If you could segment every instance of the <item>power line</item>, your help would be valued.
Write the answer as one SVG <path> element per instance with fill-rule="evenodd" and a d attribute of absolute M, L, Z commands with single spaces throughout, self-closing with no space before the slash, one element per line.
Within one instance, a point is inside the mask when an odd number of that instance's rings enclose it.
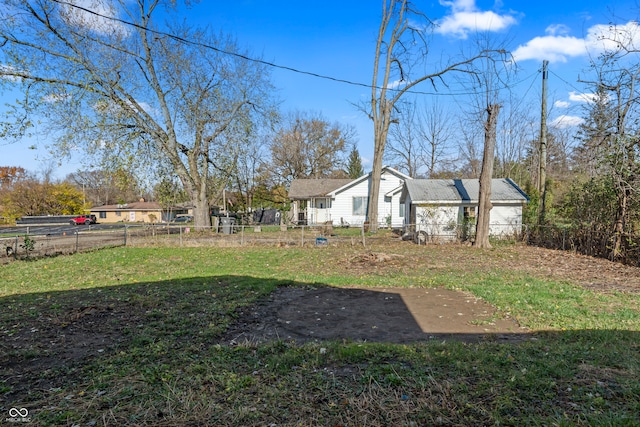
<path fill-rule="evenodd" d="M 548 71 L 552 74 L 567 85 L 579 92 L 582 92 L 582 89 L 577 88 L 571 83 L 566 80 L 551 70 Z"/>
<path fill-rule="evenodd" d="M 520 100 L 516 105 L 514 109 L 519 109 L 522 104 L 523 103 L 534 84 L 538 75 L 542 72 L 541 71 L 540 69 L 538 70 L 519 82 L 517 83 L 519 84 L 531 79 L 531 82 L 529 86 L 525 92 L 520 98 Z"/>
<path fill-rule="evenodd" d="M 212 50 L 221 54 L 231 56 L 270 67 L 325 80 L 371 89 L 383 90 L 382 87 L 348 80 L 278 64 L 260 59 L 254 58 L 235 52 L 225 50 L 205 43 L 189 40 L 179 36 L 165 32 L 148 28 L 132 22 L 119 18 L 105 15 L 75 4 L 60 0 L 52 0 L 53 2 L 80 10 L 101 18 L 110 20 L 148 32 L 156 35 L 170 38 L 179 42 Z M 409 90 L 405 93 L 421 95 L 446 96 L 476 95 L 484 92 L 458 92 L 452 93 L 430 92 L 413 90 Z M 505 85 L 505 89 L 510 89 L 515 87 L 529 78 L 529 77 L 512 85 Z M 389 88 L 385 90 L 398 91 L 397 89 Z"/>

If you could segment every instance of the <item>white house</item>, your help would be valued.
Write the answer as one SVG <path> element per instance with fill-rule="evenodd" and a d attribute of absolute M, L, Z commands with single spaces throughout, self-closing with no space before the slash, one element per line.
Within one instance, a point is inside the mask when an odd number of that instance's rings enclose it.
<path fill-rule="evenodd" d="M 357 179 L 297 179 L 292 182 L 289 191 L 289 197 L 293 203 L 292 211 L 294 220 L 301 224 L 319 224 L 331 222 L 335 225 L 348 224 L 354 226 L 360 226 L 365 222 L 369 191 L 371 180 L 371 174 L 367 174 Z M 404 210 L 404 205 L 400 203 L 400 198 L 405 181 L 413 179 L 408 176 L 390 167 L 384 167 L 382 171 L 378 204 L 378 218 L 382 226 L 402 227 L 405 215 Z"/>
<path fill-rule="evenodd" d="M 455 179 L 439 180 L 418 179 L 406 181 L 399 200 L 405 205 L 405 223 L 424 240 L 452 240 L 474 232 L 479 200 L 479 181 L 475 179 Z M 528 197 L 512 179 L 492 179 L 491 202 L 493 206 L 490 212 L 490 235 L 495 236 L 513 235 L 521 231 L 523 206 L 529 201 Z"/>

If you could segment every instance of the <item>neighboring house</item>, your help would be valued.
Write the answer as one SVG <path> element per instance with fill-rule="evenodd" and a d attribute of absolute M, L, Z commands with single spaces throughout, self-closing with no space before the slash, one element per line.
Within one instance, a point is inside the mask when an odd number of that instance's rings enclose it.
<path fill-rule="evenodd" d="M 163 209 L 160 203 L 143 201 L 145 199 L 141 199 L 137 202 L 111 205 L 107 205 L 91 208 L 90 213 L 96 215 L 98 223 L 135 222 L 153 223 L 158 222 L 169 222 L 175 215 L 188 213 L 188 207 L 181 208 Z"/>
<path fill-rule="evenodd" d="M 292 206 L 293 219 L 299 224 L 322 224 L 330 221 L 335 225 L 345 225 L 360 226 L 365 222 L 368 204 L 368 197 L 371 179 L 371 174 L 367 174 L 357 179 L 297 179 L 292 182 L 289 191 L 289 198 L 293 201 Z M 381 226 L 402 227 L 404 218 L 404 206 L 399 202 L 404 182 L 412 178 L 389 167 L 384 167 L 381 174 L 380 193 L 378 203 L 378 218 Z"/>
<path fill-rule="evenodd" d="M 475 223 L 479 201 L 479 181 L 475 179 L 462 179 L 440 180 L 417 179 L 406 181 L 400 199 L 405 207 L 405 222 L 412 231 L 416 231 L 423 238 L 429 240 L 451 240 L 475 233 Z M 521 231 L 523 207 L 529 199 L 512 179 L 492 179 L 491 198 L 492 208 L 490 212 L 490 236 L 504 236 L 517 234 Z"/>

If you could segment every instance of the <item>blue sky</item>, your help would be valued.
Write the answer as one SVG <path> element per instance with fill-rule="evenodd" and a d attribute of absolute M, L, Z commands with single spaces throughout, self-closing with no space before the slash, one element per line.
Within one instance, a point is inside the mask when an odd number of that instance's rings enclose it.
<path fill-rule="evenodd" d="M 476 31 L 488 31 L 509 42 L 507 48 L 512 51 L 521 70 L 514 91 L 534 101 L 540 97 L 540 78 L 538 72 L 544 59 L 550 60 L 549 93 L 550 121 L 565 126 L 577 123 L 581 105 L 585 103 L 584 86 L 578 82 L 578 76 L 587 77 L 588 55 L 598 55 L 597 34 L 607 30 L 609 24 L 628 25 L 639 14 L 634 0 L 605 1 L 583 0 L 525 2 L 521 0 L 488 1 L 472 0 L 415 0 L 414 4 L 439 25 L 431 41 L 431 51 L 435 58 L 457 53 Z M 364 84 L 371 84 L 373 55 L 382 1 L 282 0 L 203 0 L 188 11 L 187 22 L 197 26 L 204 25 L 235 36 L 241 46 L 267 61 L 308 72 Z M 282 111 L 298 110 L 322 113 L 329 120 L 352 125 L 358 130 L 360 152 L 367 170 L 370 163 L 373 141 L 372 123 L 352 105 L 370 96 L 370 91 L 363 87 L 342 83 L 275 68 L 272 72 L 273 80 L 283 102 Z M 35 172 L 41 170 L 49 157 L 46 148 L 50 141 L 42 135 L 37 138 L 10 145 L 0 141 L 0 165 L 21 166 Z M 73 160 L 59 165 L 55 173 L 60 178 L 82 166 L 79 161 Z M 444 88 L 437 98 L 450 100 Z M 2 104 L 12 99 L 11 93 L 3 95 Z M 90 4 L 90 0 L 76 2 Z"/>

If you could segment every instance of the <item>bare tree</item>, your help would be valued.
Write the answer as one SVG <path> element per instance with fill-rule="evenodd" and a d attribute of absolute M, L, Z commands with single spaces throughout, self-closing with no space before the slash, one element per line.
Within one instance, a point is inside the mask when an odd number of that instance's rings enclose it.
<path fill-rule="evenodd" d="M 383 0 L 381 21 L 378 33 L 374 58 L 371 99 L 369 105 L 363 108 L 368 113 L 374 124 L 374 142 L 372 172 L 367 213 L 367 218 L 371 231 L 378 231 L 378 210 L 381 174 L 384 154 L 390 127 L 395 120 L 394 114 L 396 106 L 403 96 L 422 83 L 429 80 L 435 87 L 436 82 L 442 82 L 445 75 L 454 72 L 472 73 L 470 67 L 477 59 L 490 57 L 503 52 L 487 51 L 483 50 L 460 60 L 455 60 L 440 67 L 427 61 L 429 46 L 425 29 L 432 28 L 433 24 L 424 14 L 412 8 L 413 4 L 407 0 Z M 434 71 L 423 71 L 430 69 Z"/>
<path fill-rule="evenodd" d="M 593 103 L 590 118 L 582 128 L 582 136 L 585 146 L 604 154 L 600 164 L 613 181 L 617 203 L 613 228 L 614 236 L 611 252 L 611 259 L 617 259 L 621 254 L 622 240 L 628 227 L 633 204 L 637 202 L 640 191 L 640 127 L 638 123 L 640 115 L 639 103 L 640 93 L 637 86 L 640 81 L 640 65 L 635 58 L 627 56 L 630 46 L 621 44 L 616 49 L 606 52 L 593 64 L 597 79 L 588 83 L 596 88 L 596 92 L 600 98 L 597 102 Z"/>
<path fill-rule="evenodd" d="M 273 107 L 269 77 L 264 66 L 247 60 L 233 39 L 171 23 L 161 29 L 156 18 L 163 6 L 171 8 L 178 3 L 173 0 L 116 0 L 103 4 L 100 12 L 81 7 L 73 3 L 54 0 L 0 0 L 0 77 L 4 85 L 21 84 L 25 98 L 13 110 L 19 114 L 7 134 L 23 134 L 27 124 L 37 117 L 46 119 L 51 135 L 56 138 L 59 153 L 82 147 L 89 153 L 108 153 L 108 158 L 126 168 L 131 168 L 161 157 L 167 159 L 172 172 L 178 176 L 194 205 L 195 226 L 209 225 L 209 179 L 212 172 L 228 179 L 237 154 L 234 142 L 247 126 L 254 125 L 269 117 Z M 177 8 L 169 15 L 177 22 Z"/>
<path fill-rule="evenodd" d="M 402 102 L 397 107 L 396 119 L 398 124 L 390 128 L 388 143 L 385 153 L 385 161 L 397 169 L 412 177 L 426 176 L 432 177 L 436 171 L 436 167 L 445 154 L 447 144 L 451 137 L 450 117 L 439 102 L 430 103 L 422 107 L 418 106 L 417 102 Z"/>
<path fill-rule="evenodd" d="M 539 118 L 533 118 L 529 111 L 535 111 L 535 108 L 522 107 L 521 100 L 509 93 L 509 98 L 502 109 L 503 113 L 502 120 L 498 122 L 496 145 L 496 168 L 495 175 L 500 177 L 513 178 L 522 178 L 516 175 L 521 170 L 522 161 L 526 156 L 528 145 L 536 137 L 536 130 L 539 125 Z"/>
<path fill-rule="evenodd" d="M 139 186 L 135 177 L 127 171 L 121 170 L 116 171 L 98 170 L 81 170 L 67 175 L 66 180 L 75 185 L 78 189 L 82 191 L 86 201 L 93 206 L 99 206 L 120 203 L 125 203 L 137 200 L 141 193 Z"/>
<path fill-rule="evenodd" d="M 476 125 L 477 121 L 477 117 L 466 111 L 464 117 L 460 120 L 459 128 L 461 135 L 460 141 L 458 145 L 459 152 L 458 163 L 462 166 L 458 173 L 462 178 L 479 178 L 480 174 L 482 159 L 482 128 Z M 469 126 L 469 123 L 473 123 L 473 126 Z"/>
<path fill-rule="evenodd" d="M 419 130 L 419 134 L 424 143 L 427 172 L 429 177 L 433 177 L 436 171 L 436 167 L 447 151 L 448 145 L 452 137 L 451 117 L 439 102 L 433 102 L 424 108 L 421 115 Z"/>
<path fill-rule="evenodd" d="M 347 149 L 353 145 L 356 131 L 351 127 L 337 123 L 331 124 L 318 113 L 306 113 L 298 111 L 288 115 L 274 137 L 270 144 L 271 160 L 271 175 L 279 177 L 280 182 L 289 183 L 294 179 L 303 178 L 317 178 L 330 177 L 343 170 L 347 164 L 345 160 Z"/>
<path fill-rule="evenodd" d="M 424 168 L 426 162 L 424 142 L 419 134 L 419 129 L 420 123 L 418 116 L 417 108 L 414 102 L 400 104 L 396 115 L 397 125 L 390 128 L 388 143 L 384 156 L 387 162 L 395 168 L 413 178 L 417 177 L 419 173 L 419 169 Z"/>
<path fill-rule="evenodd" d="M 241 144 L 237 162 L 232 174 L 234 183 L 235 190 L 242 196 L 241 204 L 244 211 L 248 213 L 248 208 L 253 207 L 253 199 L 261 179 L 261 173 L 265 166 L 265 160 L 268 156 L 267 149 L 266 136 L 254 135 L 248 132 Z"/>

